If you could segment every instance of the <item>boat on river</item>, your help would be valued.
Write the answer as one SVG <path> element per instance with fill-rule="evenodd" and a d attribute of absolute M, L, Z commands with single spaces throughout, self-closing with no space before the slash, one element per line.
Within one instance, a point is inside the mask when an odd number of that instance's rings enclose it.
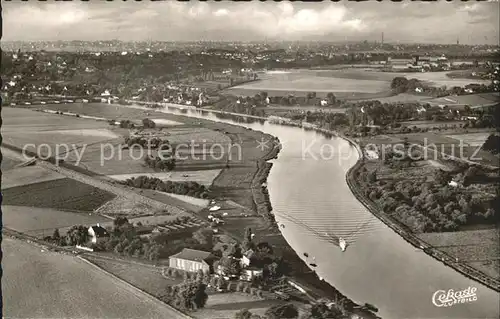
<path fill-rule="evenodd" d="M 339 246 L 343 252 L 344 251 L 345 251 L 347 247 L 347 243 L 344 239 L 340 237 L 339 240 Z"/>

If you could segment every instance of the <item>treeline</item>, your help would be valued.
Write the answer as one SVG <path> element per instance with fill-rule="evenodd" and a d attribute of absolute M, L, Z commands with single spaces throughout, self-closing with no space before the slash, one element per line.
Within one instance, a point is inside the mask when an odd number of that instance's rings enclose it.
<path fill-rule="evenodd" d="M 144 162 L 146 166 L 152 168 L 156 170 L 165 171 L 170 171 L 174 169 L 176 165 L 176 161 L 174 156 L 170 156 L 167 158 L 164 156 L 157 155 L 155 156 L 148 154 L 144 157 Z"/>
<path fill-rule="evenodd" d="M 145 176 L 141 176 L 128 179 L 124 182 L 126 185 L 138 188 L 149 189 L 157 190 L 163 192 L 189 196 L 199 198 L 203 198 L 205 199 L 209 197 L 209 190 L 205 186 L 193 181 L 183 182 L 167 181 L 165 182 L 158 178 Z"/>
<path fill-rule="evenodd" d="M 414 232 L 418 233 L 429 232 L 455 231 L 464 226 L 471 226 L 481 224 L 495 224 L 499 216 L 499 203 L 498 195 L 487 194 L 476 191 L 468 191 L 468 186 L 482 181 L 488 178 L 478 168 L 474 167 L 455 172 L 438 171 L 433 183 L 427 181 L 426 177 L 400 180 L 379 179 L 377 171 L 368 171 L 365 166 L 355 175 L 365 195 L 380 207 L 386 214 L 391 215 Z M 458 186 L 450 186 L 449 182 L 453 180 Z"/>

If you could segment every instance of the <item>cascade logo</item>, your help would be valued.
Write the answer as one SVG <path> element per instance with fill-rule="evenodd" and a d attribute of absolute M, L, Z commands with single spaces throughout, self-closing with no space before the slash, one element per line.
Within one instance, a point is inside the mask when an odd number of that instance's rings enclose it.
<path fill-rule="evenodd" d="M 468 288 L 460 291 L 454 291 L 452 288 L 447 291 L 443 290 L 439 290 L 434 293 L 432 297 L 432 303 L 437 307 L 450 307 L 457 304 L 462 304 L 477 301 L 477 293 L 476 295 L 477 288 L 469 286 Z"/>

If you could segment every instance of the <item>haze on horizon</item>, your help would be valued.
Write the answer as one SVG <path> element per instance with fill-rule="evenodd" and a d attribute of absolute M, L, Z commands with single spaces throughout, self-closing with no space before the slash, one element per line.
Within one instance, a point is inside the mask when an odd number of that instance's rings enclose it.
<path fill-rule="evenodd" d="M 246 3 L 228 2 L 107 2 L 103 1 L 75 2 L 32 2 L 2 2 L 3 14 L 3 41 L 106 40 L 139 41 L 261 41 L 265 40 L 318 41 L 338 42 L 347 41 L 380 41 L 384 31 L 384 42 L 398 43 L 430 43 L 453 44 L 459 39 L 461 44 L 487 44 L 498 45 L 499 2 L 434 2 L 430 3 L 412 2 L 395 3 L 391 2 L 325 2 L 321 3 L 275 2 L 250 2 Z"/>

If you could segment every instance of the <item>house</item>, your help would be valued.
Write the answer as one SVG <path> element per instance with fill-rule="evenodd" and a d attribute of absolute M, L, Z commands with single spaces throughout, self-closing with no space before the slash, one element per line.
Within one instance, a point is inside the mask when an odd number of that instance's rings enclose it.
<path fill-rule="evenodd" d="M 105 240 L 110 237 L 110 236 L 107 230 L 99 225 L 98 223 L 96 226 L 90 226 L 88 230 L 88 234 L 90 238 L 91 243 L 96 244 Z"/>
<path fill-rule="evenodd" d="M 252 281 L 254 278 L 263 276 L 263 269 L 258 268 L 254 267 L 250 267 L 243 269 L 240 276 L 240 280 Z"/>
<path fill-rule="evenodd" d="M 210 252 L 184 248 L 182 251 L 176 254 L 169 257 L 169 267 L 177 269 L 192 272 L 196 272 L 201 269 L 204 273 L 208 273 L 212 272 L 212 266 L 214 258 Z"/>

